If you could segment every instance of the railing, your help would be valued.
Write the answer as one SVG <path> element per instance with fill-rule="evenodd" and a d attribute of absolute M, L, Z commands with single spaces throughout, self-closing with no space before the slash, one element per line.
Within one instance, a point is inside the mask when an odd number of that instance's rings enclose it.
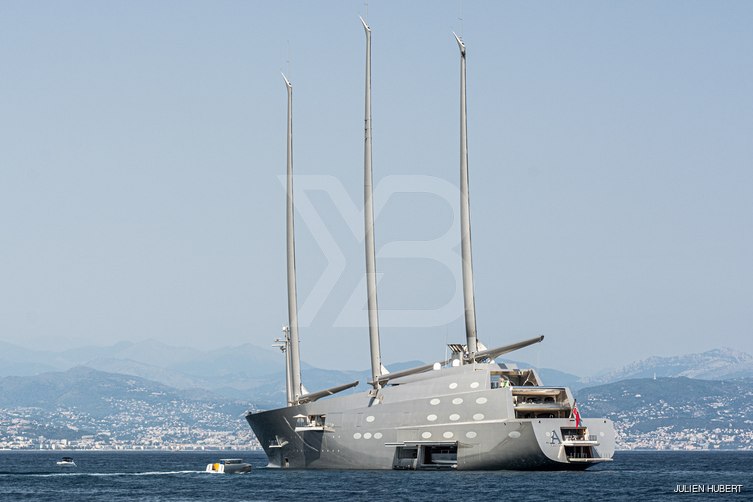
<path fill-rule="evenodd" d="M 565 441 L 597 441 L 597 436 L 595 435 L 565 435 L 564 438 Z"/>

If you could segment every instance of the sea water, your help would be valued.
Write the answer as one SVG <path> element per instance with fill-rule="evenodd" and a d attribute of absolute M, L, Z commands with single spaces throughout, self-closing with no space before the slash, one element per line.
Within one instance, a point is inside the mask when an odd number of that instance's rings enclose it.
<path fill-rule="evenodd" d="M 473 472 L 453 471 L 326 471 L 269 469 L 263 452 L 98 452 L 0 451 L 0 498 L 7 500 L 85 501 L 90 500 L 207 501 L 324 500 L 329 502 L 371 500 L 491 501 L 495 500 L 538 501 L 567 500 L 681 500 L 689 497 L 693 500 L 711 499 L 753 500 L 753 451 L 663 452 L 616 452 L 614 462 L 601 464 L 584 471 L 527 472 L 523 471 Z M 204 472 L 206 465 L 221 458 L 242 458 L 254 466 L 253 472 L 237 475 L 219 475 Z M 63 456 L 72 456 L 77 464 L 75 468 L 58 467 L 55 463 Z M 718 490 L 701 493 L 689 491 L 696 486 Z M 732 486 L 740 486 L 739 491 L 727 488 Z"/>

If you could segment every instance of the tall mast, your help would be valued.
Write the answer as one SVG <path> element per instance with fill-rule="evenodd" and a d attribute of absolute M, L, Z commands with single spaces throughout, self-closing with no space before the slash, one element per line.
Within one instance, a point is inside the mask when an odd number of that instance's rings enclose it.
<path fill-rule="evenodd" d="M 373 384 L 375 388 L 379 387 L 378 379 L 382 373 L 378 317 L 374 230 L 372 172 L 372 137 L 371 114 L 371 30 L 365 20 L 361 18 L 366 37 L 365 115 L 364 170 L 364 206 L 365 246 L 369 327 L 371 362 L 371 375 Z"/>
<path fill-rule="evenodd" d="M 283 73 L 283 78 L 286 84 L 288 101 L 287 154 L 287 235 L 286 243 L 287 251 L 287 283 L 288 301 L 289 339 L 288 356 L 291 394 L 289 404 L 296 404 L 303 393 L 301 382 L 301 376 L 297 311 L 296 269 L 295 264 L 294 210 L 293 197 L 293 167 L 292 158 L 293 154 L 292 141 L 292 85 Z"/>
<path fill-rule="evenodd" d="M 474 361 L 477 350 L 477 337 L 472 259 L 468 167 L 467 134 L 466 76 L 466 46 L 458 35 L 454 34 L 460 50 L 461 58 L 460 107 L 460 169 L 461 213 L 461 248 L 464 302 L 467 348 L 470 361 Z"/>

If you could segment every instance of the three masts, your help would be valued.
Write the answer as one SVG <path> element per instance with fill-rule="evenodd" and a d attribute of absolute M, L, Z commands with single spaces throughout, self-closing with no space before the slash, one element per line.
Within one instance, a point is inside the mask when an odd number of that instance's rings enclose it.
<path fill-rule="evenodd" d="M 581 468 L 611 459 L 614 448 L 614 427 L 607 419 L 576 420 L 573 425 L 574 399 L 567 387 L 543 387 L 535 369 L 524 370 L 495 363 L 495 357 L 543 341 L 543 336 L 488 350 L 477 339 L 472 257 L 469 192 L 466 87 L 466 46 L 460 37 L 454 35 L 460 51 L 460 178 L 461 248 L 466 344 L 450 344 L 453 354 L 448 360 L 392 373 L 383 366 L 380 349 L 373 202 L 371 94 L 371 28 L 362 18 L 366 39 L 364 144 L 364 227 L 371 370 L 369 392 L 343 395 L 324 400 L 320 399 L 356 386 L 358 381 L 311 393 L 302 385 L 297 314 L 293 192 L 292 85 L 284 76 L 288 100 L 287 147 L 287 254 L 288 326 L 284 328 L 284 340 L 277 340 L 286 357 L 287 407 L 245 415 L 273 466 L 307 468 L 420 469 L 520 469 Z"/>
<path fill-rule="evenodd" d="M 428 370 L 434 365 L 428 365 L 392 374 L 383 365 L 381 355 L 377 293 L 377 281 L 373 200 L 372 145 L 371 90 L 371 27 L 361 18 L 366 40 L 364 135 L 364 224 L 368 322 L 370 343 L 372 396 L 377 396 L 379 388 L 391 378 Z M 461 251 L 466 342 L 462 363 L 476 362 L 479 351 L 477 336 L 472 257 L 469 190 L 466 88 L 466 47 L 463 41 L 457 34 L 453 34 L 460 50 L 460 181 Z M 297 307 L 294 224 L 292 126 L 292 83 L 283 75 L 288 97 L 287 144 L 287 211 L 287 258 L 288 326 L 284 328 L 285 338 L 281 345 L 286 353 L 288 404 L 292 405 L 301 401 L 307 393 L 301 379 Z M 541 341 L 544 337 L 537 337 L 513 346 L 501 347 L 497 355 Z M 483 354 L 484 359 L 490 354 Z"/>

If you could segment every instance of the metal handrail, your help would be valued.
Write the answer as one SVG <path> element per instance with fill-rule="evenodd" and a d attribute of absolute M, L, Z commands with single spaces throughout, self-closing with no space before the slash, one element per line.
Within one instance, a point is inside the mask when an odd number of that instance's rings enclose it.
<path fill-rule="evenodd" d="M 595 435 L 565 435 L 564 438 L 565 441 L 597 441 L 597 436 Z"/>

